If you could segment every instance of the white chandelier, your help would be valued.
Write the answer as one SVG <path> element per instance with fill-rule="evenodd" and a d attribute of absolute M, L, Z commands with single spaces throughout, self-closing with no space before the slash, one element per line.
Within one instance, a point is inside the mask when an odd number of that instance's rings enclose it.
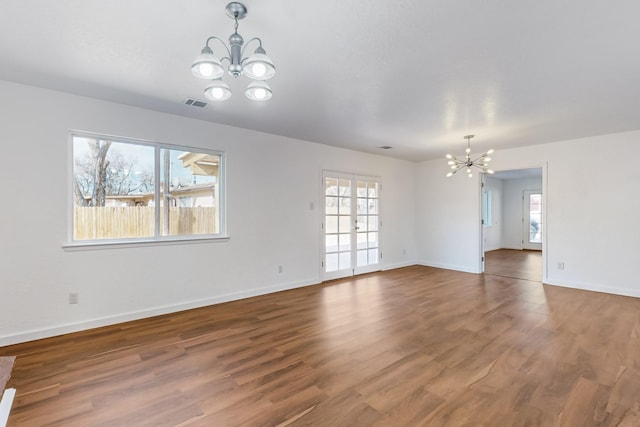
<path fill-rule="evenodd" d="M 225 70 L 221 61 L 228 61 L 227 72 L 237 78 L 241 73 L 253 80 L 245 91 L 245 95 L 251 100 L 269 100 L 272 96 L 272 91 L 266 81 L 275 75 L 275 67 L 263 48 L 261 39 L 256 37 L 250 40 L 243 48 L 244 40 L 238 32 L 238 20 L 243 19 L 247 14 L 247 8 L 240 2 L 231 2 L 225 7 L 226 14 L 235 21 L 234 32 L 229 38 L 229 48 L 220 38 L 213 36 L 209 37 L 199 56 L 195 59 L 191 67 L 193 74 L 200 78 L 211 80 L 204 93 L 207 98 L 214 101 L 222 101 L 230 98 L 232 93 L 228 85 L 222 80 Z M 209 45 L 212 40 L 218 40 L 226 49 L 228 56 L 218 59 Z M 256 41 L 260 44 L 251 56 L 244 57 L 244 50 L 252 41 Z"/>
<path fill-rule="evenodd" d="M 450 154 L 445 155 L 448 160 L 449 158 L 448 164 L 451 170 L 445 177 L 449 178 L 462 169 L 466 169 L 467 176 L 471 179 L 473 175 L 472 170 L 473 167 L 478 168 L 483 173 L 493 174 L 494 170 L 488 169 L 488 164 L 491 160 L 490 155 L 495 151 L 492 149 L 472 160 L 470 145 L 470 141 L 475 135 L 467 135 L 463 137 L 467 140 L 467 147 L 465 151 L 465 156 L 464 160 L 460 160 Z"/>

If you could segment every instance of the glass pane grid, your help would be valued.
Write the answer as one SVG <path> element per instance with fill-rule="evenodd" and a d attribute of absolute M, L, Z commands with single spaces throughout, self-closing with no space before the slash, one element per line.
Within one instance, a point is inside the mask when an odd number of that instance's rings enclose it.
<path fill-rule="evenodd" d="M 327 272 L 346 270 L 356 267 L 363 267 L 378 263 L 378 227 L 379 223 L 378 208 L 378 186 L 377 182 L 361 181 L 353 181 L 335 178 L 325 178 L 325 196 L 326 200 L 325 217 L 325 259 Z M 352 217 L 352 208 L 357 216 Z M 352 200 L 356 205 L 352 207 Z M 355 186 L 355 191 L 351 189 Z"/>

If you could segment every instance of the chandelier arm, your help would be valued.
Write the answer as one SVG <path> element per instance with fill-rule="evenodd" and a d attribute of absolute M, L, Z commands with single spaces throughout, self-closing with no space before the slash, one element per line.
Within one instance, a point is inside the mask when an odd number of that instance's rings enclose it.
<path fill-rule="evenodd" d="M 241 51 L 241 57 L 243 57 L 241 61 L 242 62 L 243 62 L 249 57 L 244 57 L 244 53 L 248 46 L 252 41 L 257 40 L 259 44 L 259 48 L 262 48 L 262 42 L 260 38 L 256 37 L 253 38 L 246 42 Z"/>
<path fill-rule="evenodd" d="M 231 53 L 229 49 L 223 40 L 215 36 L 210 36 L 207 40 L 206 42 L 206 46 L 209 47 L 209 45 L 210 41 L 215 40 L 217 40 L 223 45 L 229 56 L 230 58 L 231 54 Z"/>

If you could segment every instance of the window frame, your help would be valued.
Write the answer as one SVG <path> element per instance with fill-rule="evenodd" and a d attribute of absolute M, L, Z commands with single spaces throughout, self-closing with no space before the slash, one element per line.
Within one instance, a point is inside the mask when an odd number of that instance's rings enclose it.
<path fill-rule="evenodd" d="M 178 145 L 134 138 L 117 136 L 91 132 L 73 130 L 68 132 L 67 157 L 67 223 L 66 242 L 62 245 L 65 250 L 101 249 L 119 247 L 131 247 L 184 244 L 229 241 L 227 226 L 226 153 L 220 150 L 215 150 L 198 147 Z M 73 146 L 75 137 L 94 139 L 107 139 L 113 142 L 154 147 L 154 199 L 158 201 L 161 193 L 160 185 L 161 173 L 160 150 L 165 149 L 180 151 L 189 151 L 219 156 L 218 175 L 218 192 L 216 199 L 218 207 L 219 225 L 219 233 L 213 234 L 179 235 L 163 236 L 159 235 L 160 203 L 155 203 L 155 235 L 151 237 L 83 240 L 74 240 L 74 225 L 73 216 L 75 199 L 73 187 L 74 183 L 74 153 Z"/>

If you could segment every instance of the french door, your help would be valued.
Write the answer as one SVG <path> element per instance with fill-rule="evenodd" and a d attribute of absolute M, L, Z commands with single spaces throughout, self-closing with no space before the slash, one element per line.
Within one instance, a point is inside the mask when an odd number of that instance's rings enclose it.
<path fill-rule="evenodd" d="M 380 247 L 379 230 L 381 222 L 379 209 L 380 183 L 378 178 L 358 176 L 333 172 L 324 172 L 323 176 L 324 196 L 324 220 L 322 225 L 324 246 L 323 269 L 323 280 L 327 280 L 380 270 Z"/>
<path fill-rule="evenodd" d="M 525 190 L 523 193 L 523 249 L 538 250 L 542 250 L 543 220 L 542 191 Z"/>

